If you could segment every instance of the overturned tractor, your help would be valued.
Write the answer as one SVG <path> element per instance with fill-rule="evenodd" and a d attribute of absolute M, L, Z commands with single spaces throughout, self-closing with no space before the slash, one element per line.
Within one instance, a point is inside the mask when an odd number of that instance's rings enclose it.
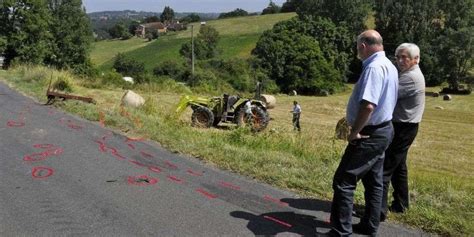
<path fill-rule="evenodd" d="M 250 126 L 251 130 L 255 132 L 261 131 L 266 128 L 269 121 L 269 117 L 265 103 L 259 100 L 241 98 L 238 96 L 229 96 L 225 94 L 221 97 L 215 97 L 209 98 L 189 96 L 187 95 L 182 97 L 177 107 L 176 112 L 178 114 L 185 110 L 190 105 L 193 111 L 192 116 L 192 126 L 208 128 L 212 126 L 216 126 L 220 123 L 233 123 L 239 126 Z M 250 101 L 251 107 L 251 114 L 246 112 L 244 107 L 248 100 Z"/>

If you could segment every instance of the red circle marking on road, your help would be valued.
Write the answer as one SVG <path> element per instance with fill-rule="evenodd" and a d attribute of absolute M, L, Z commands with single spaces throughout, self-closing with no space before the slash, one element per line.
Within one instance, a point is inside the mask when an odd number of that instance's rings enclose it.
<path fill-rule="evenodd" d="M 52 155 L 56 156 L 61 154 L 65 151 L 61 148 L 57 148 L 55 149 L 51 149 L 47 150 L 44 152 L 43 152 L 46 156 L 50 156 Z"/>
<path fill-rule="evenodd" d="M 33 167 L 32 170 L 32 177 L 35 178 L 39 179 L 40 178 L 46 178 L 51 176 L 52 174 L 53 176 L 54 170 L 52 168 L 46 167 Z M 47 173 L 44 173 L 45 172 Z"/>

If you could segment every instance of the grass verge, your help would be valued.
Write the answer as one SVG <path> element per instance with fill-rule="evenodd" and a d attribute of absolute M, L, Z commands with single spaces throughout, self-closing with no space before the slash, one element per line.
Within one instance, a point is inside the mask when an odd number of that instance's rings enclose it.
<path fill-rule="evenodd" d="M 74 78 L 66 72 L 60 72 L 40 67 L 23 66 L 10 71 L 0 71 L 0 80 L 5 81 L 11 86 L 42 101 L 50 77 L 72 77 L 73 93 L 86 96 L 93 96 L 97 101 L 96 105 L 85 104 L 77 101 L 68 101 L 58 104 L 62 109 L 94 121 L 99 120 L 99 112 L 104 112 L 106 126 L 155 140 L 170 150 L 194 156 L 220 168 L 237 172 L 281 188 L 292 190 L 304 196 L 320 199 L 330 200 L 332 196 L 331 184 L 333 175 L 345 146 L 345 142 L 333 139 L 336 121 L 344 116 L 349 92 L 327 97 L 291 97 L 283 95 L 277 96 L 277 107 L 270 111 L 271 119 L 269 127 L 263 133 L 253 134 L 246 130 L 229 126 L 207 129 L 197 129 L 190 126 L 190 109 L 178 117 L 174 117 L 173 110 L 181 95 L 172 91 L 175 87 L 151 85 L 141 86 L 133 89 L 149 100 L 141 109 L 129 109 L 129 113 L 147 126 L 140 126 L 133 120 L 120 115 L 120 99 L 123 93 L 122 89 L 88 89 L 82 86 L 87 84 L 87 80 Z M 445 236 L 467 236 L 474 233 L 474 139 L 474 95 L 462 96 L 454 95 L 452 101 L 443 101 L 442 98 L 427 97 L 425 115 L 417 138 L 409 152 L 409 177 L 411 196 L 411 209 L 404 215 L 389 215 L 389 220 L 403 223 Z M 296 98 L 304 108 L 301 120 L 302 133 L 293 132 L 290 111 L 292 103 Z M 355 197 L 357 203 L 363 204 L 363 187 L 359 185 Z"/>

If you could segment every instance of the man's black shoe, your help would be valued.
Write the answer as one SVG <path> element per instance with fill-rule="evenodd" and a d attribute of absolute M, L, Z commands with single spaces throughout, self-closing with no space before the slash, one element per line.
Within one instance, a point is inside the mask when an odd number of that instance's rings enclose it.
<path fill-rule="evenodd" d="M 339 237 L 339 234 L 338 234 L 332 230 L 331 231 L 324 233 L 317 233 L 316 236 L 319 237 Z"/>
<path fill-rule="evenodd" d="M 376 237 L 377 235 L 377 233 L 369 230 L 366 225 L 364 225 L 361 223 L 360 223 L 352 226 L 353 232 L 357 233 L 358 234 L 367 235 L 372 237 Z"/>

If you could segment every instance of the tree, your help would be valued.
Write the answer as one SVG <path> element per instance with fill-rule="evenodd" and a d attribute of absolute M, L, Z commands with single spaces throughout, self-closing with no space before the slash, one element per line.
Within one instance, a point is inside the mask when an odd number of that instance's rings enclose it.
<path fill-rule="evenodd" d="M 110 29 L 109 28 L 109 33 L 112 38 L 116 38 L 125 40 L 131 38 L 132 36 L 129 31 L 124 22 L 119 22 Z"/>
<path fill-rule="evenodd" d="M 386 0 L 375 3 L 376 16 L 376 29 L 381 33 L 384 38 L 385 49 L 388 55 L 393 55 L 396 47 L 400 44 L 406 42 L 412 42 L 416 44 L 420 47 L 421 59 L 420 66 L 425 76 L 427 85 L 433 86 L 438 85 L 447 80 L 452 88 L 456 88 L 460 81 L 467 77 L 469 69 L 473 64 L 473 55 L 474 51 L 473 44 L 474 40 L 473 35 L 474 28 L 473 5 L 473 0 L 448 2 L 438 0 L 402 1 Z"/>
<path fill-rule="evenodd" d="M 44 60 L 51 52 L 51 34 L 48 29 L 51 19 L 45 0 L 4 0 L 1 2 L 0 23 L 0 31 L 3 44 L 5 60 L 5 64 L 8 65 L 15 60 L 27 63 L 42 64 Z"/>
<path fill-rule="evenodd" d="M 87 70 L 90 66 L 89 53 L 93 37 L 89 19 L 86 14 L 85 10 L 83 9 L 81 0 L 48 0 L 48 5 L 53 18 L 51 22 L 50 29 L 53 36 L 53 51 L 47 62 L 59 68 L 71 68 L 77 71 Z"/>
<path fill-rule="evenodd" d="M 219 39 L 219 34 L 217 30 L 211 26 L 203 25 L 200 29 L 198 34 L 194 42 L 194 53 L 196 59 L 207 59 L 215 57 L 218 53 L 217 47 Z M 180 54 L 185 57 L 191 60 L 192 55 L 192 42 L 188 42 L 183 44 L 180 50 Z"/>
<path fill-rule="evenodd" d="M 161 22 L 166 23 L 166 22 L 170 22 L 174 19 L 175 15 L 174 10 L 168 6 L 165 6 L 165 7 L 160 17 Z"/>
<path fill-rule="evenodd" d="M 319 18 L 312 20 L 308 18 L 304 21 L 298 18 L 294 18 L 288 21 L 279 23 L 274 26 L 272 30 L 266 31 L 261 37 L 252 53 L 257 59 L 257 68 L 262 68 L 267 71 L 268 78 L 275 80 L 280 89 L 285 92 L 296 90 L 303 94 L 318 94 L 324 91 L 331 93 L 341 90 L 347 61 L 347 56 L 344 52 L 351 44 L 351 38 L 347 36 L 347 29 L 343 27 L 336 27 L 330 20 Z M 324 47 L 324 51 L 320 50 Z"/>
<path fill-rule="evenodd" d="M 121 53 L 117 54 L 114 61 L 113 68 L 118 72 L 125 76 L 141 77 L 144 74 L 145 70 L 144 64 L 135 60 L 128 58 L 127 58 L 124 54 Z"/>
<path fill-rule="evenodd" d="M 184 23 L 200 22 L 199 21 L 201 20 L 199 15 L 195 14 L 196 13 L 191 13 L 191 14 L 186 16 L 182 18 L 181 19 L 180 21 Z"/>
<path fill-rule="evenodd" d="M 238 8 L 230 12 L 226 13 L 221 13 L 218 18 L 219 19 L 235 17 L 247 16 L 249 15 L 247 11 L 246 11 L 242 9 Z"/>
<path fill-rule="evenodd" d="M 261 15 L 271 14 L 275 14 L 280 12 L 281 7 L 280 7 L 271 0 L 270 0 L 269 5 L 264 9 L 263 10 Z"/>
<path fill-rule="evenodd" d="M 298 16 L 326 17 L 332 20 L 337 25 L 346 25 L 350 31 L 356 34 L 366 29 L 366 22 L 372 10 L 371 0 L 347 1 L 349 0 L 303 0 L 297 10 Z"/>
<path fill-rule="evenodd" d="M 287 12 L 296 12 L 298 7 L 300 6 L 303 0 L 287 0 L 282 6 L 280 12 L 284 13 Z"/>

